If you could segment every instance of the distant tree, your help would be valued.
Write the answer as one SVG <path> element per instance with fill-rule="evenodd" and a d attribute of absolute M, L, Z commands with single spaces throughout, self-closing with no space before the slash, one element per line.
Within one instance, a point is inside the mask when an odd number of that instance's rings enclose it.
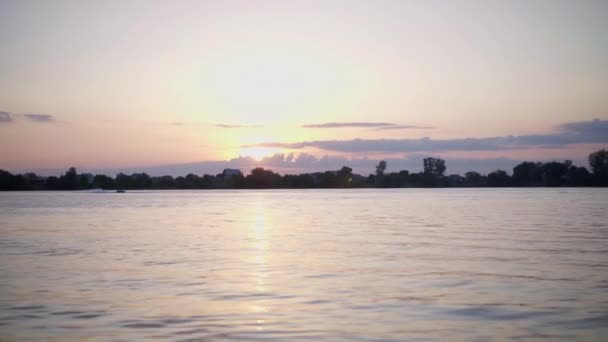
<path fill-rule="evenodd" d="M 131 184 L 132 188 L 137 189 L 143 189 L 150 188 L 152 184 L 152 180 L 150 176 L 148 174 L 144 173 L 135 173 L 131 175 Z"/>
<path fill-rule="evenodd" d="M 190 173 L 184 177 L 184 185 L 186 189 L 201 189 L 202 187 L 202 178 L 194 174 Z"/>
<path fill-rule="evenodd" d="M 66 173 L 60 177 L 60 188 L 63 190 L 75 190 L 79 188 L 79 183 L 78 174 L 75 168 L 74 167 L 70 167 Z"/>
<path fill-rule="evenodd" d="M 546 163 L 542 165 L 543 177 L 543 186 L 560 186 L 564 184 L 566 180 L 566 174 L 569 168 L 573 164 L 568 160 L 563 163 L 557 162 L 552 162 Z"/>
<path fill-rule="evenodd" d="M 246 187 L 245 186 L 245 176 L 241 173 L 233 175 L 227 177 L 227 182 L 229 187 L 238 189 Z"/>
<path fill-rule="evenodd" d="M 381 175 L 383 175 L 386 170 L 387 166 L 387 162 L 383 160 L 382 159 L 376 167 L 376 176 Z"/>
<path fill-rule="evenodd" d="M 115 184 L 117 188 L 122 189 L 132 189 L 133 187 L 133 182 L 131 178 L 131 176 L 121 173 L 119 173 L 115 178 Z"/>
<path fill-rule="evenodd" d="M 514 185 L 521 186 L 534 186 L 538 185 L 542 182 L 543 164 L 539 162 L 530 162 L 524 161 L 513 168 L 513 174 L 512 178 Z"/>
<path fill-rule="evenodd" d="M 347 166 L 343 166 L 337 173 L 337 186 L 340 187 L 350 187 L 351 185 L 353 175 L 352 172 L 352 168 L 351 168 Z"/>
<path fill-rule="evenodd" d="M 44 190 L 45 186 L 45 182 L 43 177 L 38 177 L 35 173 L 27 173 L 20 175 L 23 180 L 25 187 L 26 190 Z"/>
<path fill-rule="evenodd" d="M 94 176 L 93 185 L 96 188 L 107 189 L 111 189 L 115 188 L 114 179 L 108 176 L 99 174 Z"/>
<path fill-rule="evenodd" d="M 483 185 L 483 176 L 479 173 L 474 171 L 470 171 L 465 173 L 464 185 L 466 186 L 473 187 L 479 187 Z"/>
<path fill-rule="evenodd" d="M 209 189 L 232 188 L 322 188 L 405 187 L 428 187 L 445 186 L 454 187 L 467 186 L 471 187 L 488 186 L 608 186 L 608 150 L 602 149 L 589 155 L 589 161 L 593 174 L 584 167 L 577 167 L 568 160 L 561 162 L 522 162 L 513 168 L 513 175 L 509 176 L 506 171 L 498 170 L 484 176 L 474 171 L 467 172 L 464 177 L 457 175 L 444 176 L 446 169 L 445 160 L 438 158 L 425 158 L 423 162 L 423 172 L 410 173 L 406 170 L 387 173 L 387 163 L 383 160 L 378 163 L 374 173 L 366 177 L 354 174 L 352 168 L 345 166 L 338 170 L 282 176 L 267 169 L 259 168 L 253 169 L 245 178 L 241 172 L 231 173 L 224 172 L 215 176 L 206 174 L 201 177 L 192 173 L 174 178 L 170 176 L 152 177 L 144 173 L 135 173 L 128 175 L 120 173 L 114 178 L 104 175 L 80 174 L 72 167 L 59 177 L 42 177 L 32 173 L 14 174 L 0 169 L 0 190 L 75 190 L 95 187 L 107 189 Z"/>
<path fill-rule="evenodd" d="M 595 181 L 600 184 L 608 184 L 608 150 L 603 149 L 594 152 L 589 155 L 589 161 Z"/>
<path fill-rule="evenodd" d="M 81 189 L 86 189 L 91 188 L 91 187 L 93 183 L 94 177 L 93 175 L 89 173 L 84 173 L 86 174 L 79 174 L 77 178 L 78 180 L 78 188 Z"/>
<path fill-rule="evenodd" d="M 333 171 L 324 171 L 326 172 L 319 173 L 318 176 L 318 183 L 319 187 L 324 188 L 334 188 L 338 186 L 338 181 L 337 172 Z"/>
<path fill-rule="evenodd" d="M 430 175 L 437 177 L 439 177 L 443 176 L 446 169 L 446 165 L 444 160 L 439 158 L 438 158 L 428 157 L 430 158 L 425 158 L 423 161 L 423 169 L 425 174 Z"/>
<path fill-rule="evenodd" d="M 214 188 L 216 183 L 216 177 L 212 175 L 206 174 L 202 176 L 202 184 L 203 188 L 207 189 Z"/>
<path fill-rule="evenodd" d="M 259 167 L 252 169 L 250 174 L 245 177 L 245 186 L 248 188 L 278 188 L 280 185 L 281 177 L 277 174 L 270 170 L 266 170 L 262 167 Z"/>
<path fill-rule="evenodd" d="M 375 185 L 378 187 L 383 187 L 384 179 L 384 175 L 387 168 L 387 162 L 383 160 L 381 160 L 376 167 L 375 178 L 374 177 Z"/>
<path fill-rule="evenodd" d="M 572 165 L 568 169 L 566 175 L 567 185 L 572 186 L 586 186 L 591 185 L 592 181 L 592 176 L 589 172 L 585 167 L 579 167 Z"/>
<path fill-rule="evenodd" d="M 379 185 L 382 187 L 391 188 L 397 188 L 406 186 L 408 182 L 409 173 L 407 170 L 403 170 L 399 172 L 386 173 L 381 177 L 383 182 Z"/>
<path fill-rule="evenodd" d="M 55 176 L 49 176 L 51 177 L 47 177 L 45 181 L 45 188 L 49 190 L 60 190 L 61 188 L 61 182 L 59 178 Z"/>
<path fill-rule="evenodd" d="M 502 170 L 497 170 L 487 175 L 488 183 L 488 185 L 494 187 L 502 187 L 509 186 L 510 184 L 510 178 L 506 171 Z"/>
<path fill-rule="evenodd" d="M 367 178 L 366 179 L 366 184 L 371 186 L 376 185 L 376 175 L 374 174 L 369 174 Z"/>
<path fill-rule="evenodd" d="M 431 177 L 428 177 L 422 172 L 418 173 L 410 173 L 407 178 L 407 186 L 410 187 L 422 187 L 426 186 L 426 187 L 434 185 L 433 179 L 428 179 Z"/>
<path fill-rule="evenodd" d="M 293 188 L 312 188 L 315 186 L 315 182 L 314 178 L 311 174 L 305 173 L 307 174 L 293 175 L 286 175 L 282 177 L 282 183 L 284 187 Z"/>
<path fill-rule="evenodd" d="M 428 187 L 441 186 L 447 185 L 444 179 L 444 173 L 446 169 L 445 161 L 443 159 L 430 157 L 423 160 L 423 172 L 424 186 Z"/>
<path fill-rule="evenodd" d="M 457 174 L 454 174 L 447 176 L 446 179 L 447 186 L 452 187 L 460 187 L 464 185 L 465 179 L 465 178 Z"/>
<path fill-rule="evenodd" d="M 173 189 L 177 187 L 177 185 L 175 179 L 170 175 L 165 175 L 160 177 L 156 177 L 155 182 L 155 186 L 156 188 L 165 189 Z"/>
<path fill-rule="evenodd" d="M 14 175 L 9 172 L 4 170 L 0 170 L 0 190 L 25 190 L 25 182 L 21 175 Z"/>

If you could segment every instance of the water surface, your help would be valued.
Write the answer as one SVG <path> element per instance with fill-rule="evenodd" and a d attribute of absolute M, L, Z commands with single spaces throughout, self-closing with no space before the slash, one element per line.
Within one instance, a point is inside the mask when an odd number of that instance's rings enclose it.
<path fill-rule="evenodd" d="M 608 336 L 608 189 L 377 189 L 371 190 L 239 191 L 180 191 L 109 193 L 65 192 L 0 193 L 0 339 L 78 341 L 90 337 L 102 340 L 243 340 L 264 339 L 287 340 L 486 340 L 491 339 L 606 340 Z"/>

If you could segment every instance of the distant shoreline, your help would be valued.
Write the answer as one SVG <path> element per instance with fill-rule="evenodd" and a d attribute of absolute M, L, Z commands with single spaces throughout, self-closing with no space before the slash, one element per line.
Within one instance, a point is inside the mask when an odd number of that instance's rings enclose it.
<path fill-rule="evenodd" d="M 434 190 L 457 189 L 461 190 L 472 189 L 505 189 L 503 190 L 527 189 L 606 189 L 608 186 L 604 185 L 592 185 L 588 186 L 508 186 L 504 187 L 494 186 L 480 186 L 458 187 L 392 187 L 378 188 L 374 187 L 346 188 L 215 188 L 193 189 L 138 189 L 126 189 L 125 193 L 159 192 L 184 191 L 194 191 L 207 192 L 218 191 L 222 192 L 239 191 L 263 191 L 286 190 L 311 191 L 318 190 L 392 190 L 423 189 Z M 97 189 L 61 190 L 33 189 L 27 190 L 0 190 L 0 193 L 39 193 L 44 192 L 59 193 L 64 192 L 68 193 L 109 194 L 115 194 L 117 189 L 100 189 L 104 192 L 91 192 Z"/>
<path fill-rule="evenodd" d="M 94 189 L 113 190 L 205 190 L 236 189 L 331 189 L 400 188 L 527 188 L 550 187 L 608 187 L 608 150 L 604 149 L 589 154 L 589 161 L 592 171 L 584 167 L 573 165 L 571 161 L 557 162 L 523 162 L 514 167 L 511 174 L 503 170 L 497 170 L 486 175 L 471 170 L 463 176 L 457 174 L 445 175 L 446 163 L 443 159 L 430 157 L 423 160 L 423 172 L 414 173 L 404 170 L 397 172 L 386 172 L 388 165 L 385 161 L 380 161 L 376 168 L 376 172 L 367 176 L 354 174 L 351 167 L 345 166 L 338 170 L 292 175 L 282 175 L 261 167 L 255 168 L 246 176 L 239 169 L 224 169 L 222 173 L 215 175 L 206 174 L 202 176 L 191 174 L 177 177 L 169 176 L 151 177 L 145 173 L 119 174 L 115 177 L 99 174 L 79 174 L 73 167 L 60 177 L 41 177 L 33 173 L 15 174 L 0 169 L 0 191 L 17 191 L 90 190 Z"/>

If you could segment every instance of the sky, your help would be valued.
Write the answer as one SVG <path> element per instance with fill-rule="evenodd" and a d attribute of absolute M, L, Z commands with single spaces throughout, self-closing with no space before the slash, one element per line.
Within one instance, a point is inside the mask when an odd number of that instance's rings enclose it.
<path fill-rule="evenodd" d="M 117 172 L 121 170 L 147 171 L 154 173 L 220 172 L 224 167 L 266 166 L 284 172 L 326 170 L 350 164 L 357 172 L 370 172 L 379 159 L 389 160 L 389 169 L 420 169 L 423 156 L 437 156 L 446 159 L 449 171 L 510 169 L 518 160 L 572 160 L 584 166 L 588 154 L 608 144 L 608 1 L 596 1 L 192 1 L 0 1 L 0 168 L 14 172 L 33 171 L 53 173 L 73 165 L 82 170 Z"/>

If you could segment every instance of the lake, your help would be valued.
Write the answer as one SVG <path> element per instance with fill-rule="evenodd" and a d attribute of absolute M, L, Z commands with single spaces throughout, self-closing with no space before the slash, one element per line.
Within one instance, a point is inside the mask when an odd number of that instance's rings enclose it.
<path fill-rule="evenodd" d="M 55 192 L 0 193 L 0 340 L 81 340 L 92 337 L 102 340 L 359 340 L 363 341 L 418 340 L 489 340 L 493 339 L 608 340 L 608 189 L 588 188 L 534 189 L 395 189 L 228 191 L 134 191 L 125 193 Z"/>

